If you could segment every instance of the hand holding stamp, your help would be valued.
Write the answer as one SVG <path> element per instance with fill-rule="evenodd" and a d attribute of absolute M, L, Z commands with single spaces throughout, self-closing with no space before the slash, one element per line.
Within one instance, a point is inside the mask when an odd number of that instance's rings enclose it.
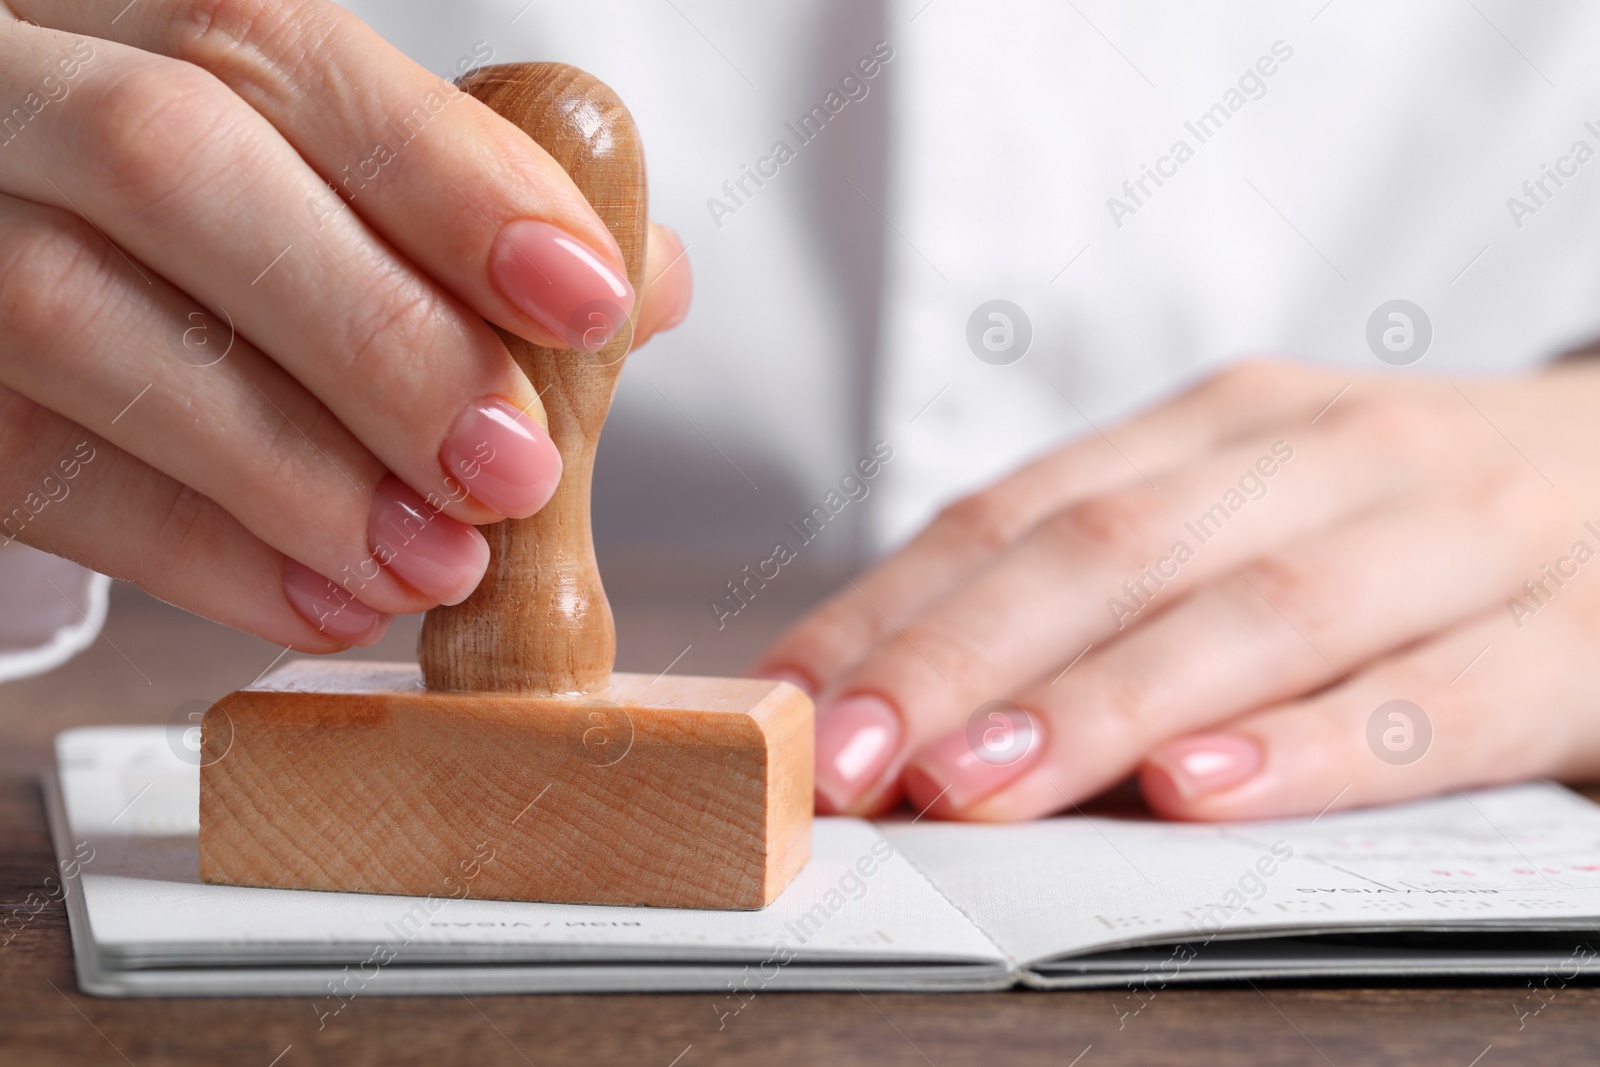
<path fill-rule="evenodd" d="M 771 903 L 809 856 L 812 787 L 812 708 L 804 693 L 775 681 L 613 674 L 616 634 L 594 560 L 589 521 L 589 489 L 594 451 L 633 332 L 626 326 L 598 352 L 584 346 L 585 315 L 632 315 L 634 309 L 595 306 L 570 325 L 575 351 L 547 349 L 501 334 L 541 394 L 565 469 L 556 495 L 537 515 L 484 528 L 492 553 L 488 573 L 467 601 L 428 612 L 419 646 L 421 666 L 309 660 L 293 663 L 215 704 L 202 725 L 200 864 L 203 880 L 228 884 L 416 895 L 449 895 L 471 866 L 470 895 L 489 898 L 707 908 L 755 908 Z M 613 232 L 637 292 L 641 285 L 647 215 L 642 151 L 630 115 L 608 88 L 576 69 L 554 63 L 489 67 L 467 75 L 462 86 L 529 134 L 562 164 Z M 471 471 L 452 472 L 470 488 Z"/>

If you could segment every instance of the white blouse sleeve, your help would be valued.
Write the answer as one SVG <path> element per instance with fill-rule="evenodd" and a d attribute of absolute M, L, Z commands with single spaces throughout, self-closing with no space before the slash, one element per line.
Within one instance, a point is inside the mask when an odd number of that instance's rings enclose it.
<path fill-rule="evenodd" d="M 110 579 L 66 560 L 13 541 L 0 545 L 0 682 L 42 673 L 59 666 L 94 642 L 106 619 Z"/>

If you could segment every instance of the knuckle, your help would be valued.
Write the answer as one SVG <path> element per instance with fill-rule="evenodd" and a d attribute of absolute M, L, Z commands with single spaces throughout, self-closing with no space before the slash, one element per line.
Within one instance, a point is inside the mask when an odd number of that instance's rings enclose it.
<path fill-rule="evenodd" d="M 156 526 L 152 547 L 156 556 L 181 564 L 197 559 L 210 558 L 217 549 L 216 524 L 212 522 L 216 507 L 208 498 L 187 485 L 174 485 Z"/>
<path fill-rule="evenodd" d="M 1551 509 L 1546 505 L 1548 486 L 1541 481 L 1528 478 L 1532 472 L 1513 450 L 1505 449 L 1492 452 L 1478 463 L 1463 470 L 1458 487 L 1459 498 L 1471 513 L 1486 523 L 1502 524 L 1507 530 L 1529 525 L 1553 539 L 1552 543 L 1561 544 L 1569 530 L 1563 509 Z"/>
<path fill-rule="evenodd" d="M 312 0 L 194 0 L 176 6 L 170 33 L 177 56 L 223 74 L 229 79 L 272 89 L 286 89 L 290 82 L 278 73 L 317 56 L 330 33 L 344 21 L 344 12 L 335 5 Z"/>
<path fill-rule="evenodd" d="M 991 490 L 970 495 L 957 500 L 943 508 L 934 519 L 934 529 L 949 539 L 966 544 L 973 544 L 992 552 L 1004 551 L 1026 530 L 1030 516 L 1025 508 L 1002 492 Z"/>
<path fill-rule="evenodd" d="M 287 16 L 294 6 L 267 0 L 191 0 L 177 6 L 173 14 L 172 35 L 182 52 L 208 57 L 220 51 L 226 52 L 261 41 L 263 37 L 270 39 L 278 27 L 291 21 Z"/>
<path fill-rule="evenodd" d="M 1269 553 L 1250 562 L 1239 572 L 1246 587 L 1239 592 L 1243 599 L 1268 602 L 1260 607 L 1277 623 L 1279 612 L 1300 627 L 1317 627 L 1338 617 L 1345 607 L 1350 584 L 1329 569 L 1310 560 L 1285 553 Z"/>
<path fill-rule="evenodd" d="M 1299 371 L 1294 365 L 1264 357 L 1249 357 L 1231 363 L 1218 370 L 1200 383 L 1198 390 L 1217 399 L 1235 402 L 1274 393 L 1287 386 Z"/>
<path fill-rule="evenodd" d="M 1046 521 L 1048 536 L 1073 548 L 1086 547 L 1107 561 L 1133 567 L 1144 566 L 1148 557 L 1158 546 L 1159 536 L 1170 518 L 1166 504 L 1151 491 L 1140 489 L 1114 491 L 1073 504 Z"/>
<path fill-rule="evenodd" d="M 1584 587 L 1578 596 L 1573 597 L 1570 609 L 1574 634 L 1581 639 L 1584 648 L 1592 648 L 1597 639 L 1600 639 L 1600 591 L 1596 591 L 1591 584 Z"/>
<path fill-rule="evenodd" d="M 421 285 L 410 280 L 385 284 L 353 307 L 343 330 L 336 368 L 346 386 L 363 388 L 374 394 L 391 394 L 393 382 L 415 361 L 440 348 L 443 319 L 438 299 Z"/>
<path fill-rule="evenodd" d="M 941 682 L 968 689 L 993 674 L 994 657 L 969 633 L 935 620 L 924 620 L 897 635 L 889 647 L 891 651 L 892 672 L 897 676 L 926 676 L 930 668 L 937 674 Z"/>
<path fill-rule="evenodd" d="M 1360 403 L 1352 406 L 1353 420 L 1364 433 L 1375 435 L 1383 439 L 1401 442 L 1414 435 L 1419 422 L 1428 418 L 1431 413 L 1414 399 L 1388 396 L 1367 397 Z"/>
<path fill-rule="evenodd" d="M 218 80 L 198 67 L 182 62 L 162 61 L 137 65 L 121 77 L 98 89 L 96 98 L 86 106 L 86 133 L 95 150 L 89 157 L 98 161 L 95 183 L 125 199 L 133 212 L 156 212 L 181 190 L 222 175 L 209 173 L 232 160 L 231 152 L 217 152 L 217 145 L 237 142 L 228 128 L 238 122 L 238 108 Z"/>
<path fill-rule="evenodd" d="M 1128 670 L 1116 670 L 1095 678 L 1094 703 L 1129 740 L 1137 740 L 1154 736 L 1160 732 L 1157 726 L 1162 720 L 1159 703 L 1159 688 L 1155 680 L 1147 673 Z"/>
<path fill-rule="evenodd" d="M 294 412 L 284 415 L 267 434 L 258 455 L 256 478 L 261 485 L 278 487 L 318 485 L 323 479 L 307 476 L 321 473 L 310 468 L 304 459 L 303 453 L 310 450 L 308 441 L 310 430 L 303 434 Z"/>
<path fill-rule="evenodd" d="M 2 524 L 8 518 L 11 506 L 32 487 L 28 481 L 35 458 L 55 445 L 61 435 L 58 418 L 17 392 L 0 385 L 0 495 L 0 537 L 0 544 L 12 535 L 12 530 Z"/>
<path fill-rule="evenodd" d="M 873 612 L 859 610 L 858 606 L 841 596 L 828 601 L 798 630 L 785 640 L 778 651 L 812 671 L 817 678 L 826 677 L 845 664 L 862 649 L 876 646 L 889 630 L 888 625 Z"/>
<path fill-rule="evenodd" d="M 1288 369 L 1284 364 L 1261 357 L 1249 357 L 1232 363 L 1217 374 L 1214 379 L 1220 386 L 1231 390 L 1250 391 L 1271 386 L 1287 375 Z"/>
<path fill-rule="evenodd" d="M 331 411 L 313 398 L 299 405 L 290 400 L 274 400 L 279 410 L 265 409 L 265 418 L 277 420 L 259 449 L 253 449 L 248 472 L 240 477 L 249 481 L 239 498 L 223 493 L 221 501 L 237 514 L 263 521 L 268 513 L 322 514 L 316 526 L 316 543 L 336 545 L 342 550 L 358 551 L 365 543 L 367 520 L 367 494 L 381 477 L 380 466 L 349 434 Z M 367 487 L 366 491 L 346 492 L 354 484 Z"/>
<path fill-rule="evenodd" d="M 39 353 L 85 316 L 85 292 L 103 261 L 95 246 L 103 244 L 85 222 L 67 213 L 45 210 L 7 231 L 0 245 L 0 319 L 12 358 L 28 355 L 39 358 Z"/>
<path fill-rule="evenodd" d="M 1330 414 L 1337 414 L 1332 427 L 1369 447 L 1374 447 L 1387 454 L 1424 458 L 1449 445 L 1454 435 L 1444 431 L 1442 414 L 1437 406 L 1415 397 L 1381 395 L 1366 397 L 1352 403 L 1342 413 L 1336 406 Z"/>

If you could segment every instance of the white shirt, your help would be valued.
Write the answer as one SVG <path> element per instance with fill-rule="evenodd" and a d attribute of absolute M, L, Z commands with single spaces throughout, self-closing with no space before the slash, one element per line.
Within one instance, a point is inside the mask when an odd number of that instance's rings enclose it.
<path fill-rule="evenodd" d="M 349 6 L 419 63 L 444 74 L 487 45 L 495 62 L 560 59 L 605 79 L 634 111 L 648 148 L 653 216 L 683 234 L 697 281 L 690 319 L 631 358 L 600 453 L 595 504 L 598 541 L 716 552 L 736 564 L 765 557 L 790 523 L 818 504 L 880 439 L 894 449 L 867 496 L 804 550 L 835 561 L 898 543 L 952 497 L 979 487 L 1040 450 L 1107 424 L 1240 354 L 1270 353 L 1382 372 L 1366 333 L 1375 309 L 1394 298 L 1415 302 L 1431 324 L 1432 344 L 1410 371 L 1474 374 L 1530 366 L 1595 335 L 1600 319 L 1600 105 L 1600 8 L 1573 0 L 1386 3 L 1382 0 L 1210 3 L 1187 0 L 583 0 L 351 0 Z M 981 361 L 967 341 L 968 318 L 992 298 L 1019 305 L 1032 326 L 1027 354 L 1005 366 Z M 807 142 L 796 134 L 833 90 L 846 101 Z M 893 54 L 870 79 L 839 86 L 880 41 Z M 793 158 L 768 164 L 781 140 Z M 736 203 L 723 186 L 745 180 Z M 744 168 L 770 173 L 757 187 Z"/>
<path fill-rule="evenodd" d="M 867 501 L 874 548 L 899 542 L 953 496 L 981 486 L 1036 452 L 1122 416 L 1240 354 L 1267 353 L 1383 371 L 1365 336 L 1373 310 L 1397 297 L 1422 307 L 1433 341 L 1415 370 L 1468 374 L 1528 366 L 1592 335 L 1600 323 L 1600 164 L 1572 160 L 1575 141 L 1600 150 L 1600 74 L 1589 48 L 1600 36 L 1600 7 L 1573 2 L 1382 3 L 1377 0 L 1232 3 L 1023 0 L 768 0 L 412 3 L 365 0 L 350 6 L 429 68 L 444 71 L 481 39 L 497 61 L 560 58 L 610 82 L 637 115 L 649 157 L 653 215 L 686 238 L 698 288 L 688 323 L 632 358 L 608 435 L 596 512 L 620 524 L 622 501 L 607 502 L 605 464 L 688 462 L 688 468 L 615 475 L 632 516 L 662 515 L 641 537 L 694 537 L 752 550 L 821 498 L 876 438 L 895 449 Z M 967 345 L 967 321 L 978 304 L 1000 297 L 1023 308 L 1033 329 L 1026 356 L 1006 366 L 982 362 Z M 799 123 L 880 39 L 893 56 L 808 144 L 796 136 Z M 795 154 L 737 204 L 723 187 L 761 164 L 781 139 Z M 1546 166 L 1571 173 L 1537 187 Z"/>

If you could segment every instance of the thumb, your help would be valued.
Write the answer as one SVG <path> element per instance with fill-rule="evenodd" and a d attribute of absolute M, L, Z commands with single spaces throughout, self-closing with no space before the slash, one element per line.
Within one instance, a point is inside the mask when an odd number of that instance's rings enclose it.
<path fill-rule="evenodd" d="M 648 231 L 643 295 L 634 334 L 633 348 L 637 349 L 656 333 L 671 329 L 683 321 L 688 312 L 693 288 L 692 276 L 684 244 L 676 232 L 669 228 L 652 222 Z"/>

